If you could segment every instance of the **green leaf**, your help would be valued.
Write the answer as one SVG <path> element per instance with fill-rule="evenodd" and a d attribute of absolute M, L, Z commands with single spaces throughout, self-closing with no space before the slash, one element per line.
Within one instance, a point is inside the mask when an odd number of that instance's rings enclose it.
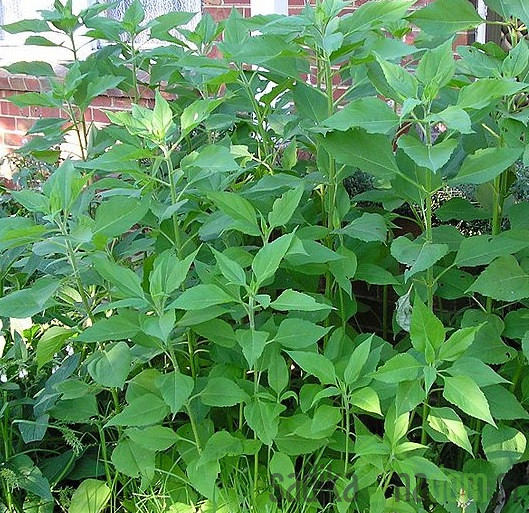
<path fill-rule="evenodd" d="M 463 134 L 469 134 L 473 132 L 471 118 L 467 112 L 459 107 L 454 106 L 450 106 L 439 112 L 431 115 L 431 120 L 434 122 L 441 122 L 446 125 L 449 129 L 458 131 Z"/>
<path fill-rule="evenodd" d="M 478 150 L 473 154 L 466 157 L 457 175 L 451 182 L 455 184 L 481 184 L 492 180 L 516 162 L 522 154 L 523 148 L 487 148 Z"/>
<path fill-rule="evenodd" d="M 457 107 L 465 109 L 482 109 L 487 107 L 492 103 L 505 96 L 511 96 L 526 88 L 527 84 L 518 82 L 512 79 L 490 78 L 481 78 L 460 89 Z"/>
<path fill-rule="evenodd" d="M 212 100 L 209 99 L 205 100 L 197 100 L 185 108 L 180 118 L 181 132 L 181 138 L 183 138 L 207 119 L 212 112 L 228 98 L 228 96 L 224 96 L 224 97 Z"/>
<path fill-rule="evenodd" d="M 209 378 L 206 386 L 201 393 L 201 398 L 203 403 L 208 406 L 219 407 L 229 407 L 246 401 L 248 398 L 247 394 L 233 381 L 227 378 L 221 377 L 215 377 L 213 378 Z"/>
<path fill-rule="evenodd" d="M 155 452 L 145 448 L 127 439 L 121 439 L 112 453 L 111 460 L 117 471 L 127 476 L 135 478 L 152 473 L 155 467 Z"/>
<path fill-rule="evenodd" d="M 352 128 L 363 128 L 367 133 L 376 134 L 388 134 L 398 127 L 399 123 L 399 118 L 386 102 L 376 97 L 369 97 L 367 98 L 359 98 L 352 101 L 339 111 L 323 122 L 323 125 L 329 128 L 340 131 L 346 131 Z"/>
<path fill-rule="evenodd" d="M 363 213 L 360 217 L 356 219 L 339 231 L 339 232 L 360 240 L 367 242 L 386 242 L 388 228 L 384 219 L 380 214 L 372 213 Z"/>
<path fill-rule="evenodd" d="M 477 332 L 482 328 L 481 324 L 480 326 L 463 328 L 453 333 L 441 346 L 439 350 L 439 359 L 443 361 L 455 361 L 462 356 L 467 349 L 471 346 L 475 339 Z"/>
<path fill-rule="evenodd" d="M 30 190 L 22 190 L 20 191 L 12 191 L 11 194 L 13 198 L 25 208 L 31 212 L 49 213 L 50 209 L 50 205 L 49 200 L 46 196 L 40 193 Z"/>
<path fill-rule="evenodd" d="M 198 310 L 208 308 L 217 305 L 229 303 L 236 301 L 232 297 L 225 292 L 219 287 L 213 284 L 201 284 L 186 290 L 173 302 L 168 307 L 168 309 L 177 308 L 175 309 L 192 310 Z"/>
<path fill-rule="evenodd" d="M 58 108 L 61 106 L 60 102 L 52 97 L 50 93 L 27 92 L 9 97 L 9 101 L 15 105 L 19 107 L 36 107 L 40 106 L 41 107 Z"/>
<path fill-rule="evenodd" d="M 130 269 L 121 266 L 100 255 L 93 255 L 92 260 L 97 271 L 105 280 L 114 285 L 125 298 L 137 298 L 145 300 L 145 296 L 143 291 L 140 277 Z"/>
<path fill-rule="evenodd" d="M 52 360 L 55 354 L 61 350 L 65 341 L 71 338 L 75 334 L 74 330 L 65 328 L 60 326 L 50 326 L 38 340 L 36 353 L 38 368 L 39 369 L 44 365 Z"/>
<path fill-rule="evenodd" d="M 298 81 L 292 88 L 292 93 L 297 113 L 303 118 L 310 120 L 314 123 L 318 124 L 325 120 L 329 114 L 328 104 L 326 95 L 320 90 L 303 83 L 302 81 Z"/>
<path fill-rule="evenodd" d="M 494 426 L 495 423 L 491 415 L 488 402 L 484 394 L 473 379 L 468 376 L 444 376 L 445 386 L 443 392 L 443 397 L 449 402 L 453 404 L 469 415 L 482 420 Z"/>
<path fill-rule="evenodd" d="M 17 34 L 23 32 L 34 32 L 38 33 L 43 32 L 50 32 L 50 27 L 47 22 L 42 19 L 25 19 L 13 23 L 1 25 L 3 30 L 11 34 Z"/>
<path fill-rule="evenodd" d="M 386 23 L 397 22 L 404 16 L 409 8 L 414 4 L 414 0 L 377 0 L 379 1 L 365 3 L 354 10 L 354 12 L 343 17 L 340 24 L 340 28 L 346 33 L 354 33 L 367 31 L 380 25 Z"/>
<path fill-rule="evenodd" d="M 426 168 L 435 173 L 441 169 L 449 160 L 452 154 L 458 145 L 457 141 L 453 139 L 447 139 L 441 142 L 431 146 L 426 145 L 417 138 L 406 134 L 399 137 L 397 143 L 400 148 L 420 167 Z"/>
<path fill-rule="evenodd" d="M 100 513 L 106 506 L 111 496 L 111 491 L 105 482 L 94 479 L 86 479 L 76 489 L 72 496 L 68 510 L 68 513 Z"/>
<path fill-rule="evenodd" d="M 144 217 L 148 210 L 150 205 L 150 199 L 147 197 L 142 200 L 125 196 L 115 196 L 103 202 L 96 210 L 93 232 L 94 236 L 101 234 L 107 237 L 117 237 L 122 235 L 128 231 L 131 227 L 140 221 Z"/>
<path fill-rule="evenodd" d="M 405 282 L 418 273 L 429 269 L 449 252 L 449 246 L 446 244 L 437 244 L 426 241 L 422 242 L 417 240 L 412 241 L 405 236 L 397 237 L 392 243 L 391 248 L 391 253 L 397 261 L 408 266 L 404 273 Z"/>
<path fill-rule="evenodd" d="M 293 241 L 294 234 L 290 233 L 282 236 L 272 242 L 268 242 L 263 246 L 260 249 L 255 256 L 252 263 L 252 269 L 255 275 L 258 285 L 260 285 L 270 278 L 274 276 L 281 262 L 287 253 Z"/>
<path fill-rule="evenodd" d="M 119 314 L 106 318 L 98 319 L 93 325 L 89 327 L 78 336 L 77 340 L 85 342 L 100 342 L 120 340 L 126 340 L 135 336 L 140 330 L 139 322 L 137 313 L 129 310 L 122 310 Z"/>
<path fill-rule="evenodd" d="M 270 461 L 269 467 L 270 475 L 283 490 L 289 492 L 296 483 L 296 478 L 295 469 L 291 459 L 287 454 L 280 452 L 275 452 Z"/>
<path fill-rule="evenodd" d="M 269 305 L 274 309 L 280 311 L 287 311 L 291 310 L 298 311 L 311 311 L 328 310 L 332 308 L 327 305 L 319 303 L 311 296 L 304 293 L 298 292 L 291 289 L 287 289 L 274 301 Z"/>
<path fill-rule="evenodd" d="M 234 260 L 212 248 L 211 249 L 217 262 L 218 267 L 223 275 L 228 281 L 231 284 L 235 284 L 241 286 L 246 286 L 246 275 L 243 268 Z"/>
<path fill-rule="evenodd" d="M 513 466 L 517 462 L 521 459 L 525 451 L 527 442 L 524 434 L 514 428 L 502 425 L 498 426 L 497 428 L 486 425 L 482 432 L 482 443 L 484 451 L 488 461 L 492 463 L 495 467 L 497 474 L 506 474 Z"/>
<path fill-rule="evenodd" d="M 300 368 L 308 374 L 312 375 L 318 378 L 322 384 L 334 384 L 336 380 L 336 375 L 333 363 L 326 357 L 317 353 L 300 351 L 288 351 L 287 353 Z"/>
<path fill-rule="evenodd" d="M 350 404 L 355 407 L 359 408 L 370 413 L 376 413 L 374 414 L 382 415 L 380 404 L 380 400 L 377 393 L 373 388 L 369 387 L 363 387 L 352 392 L 349 397 Z"/>
<path fill-rule="evenodd" d="M 471 455 L 473 454 L 472 447 L 469 440 L 467 432 L 463 423 L 455 411 L 448 407 L 438 408 L 430 407 L 430 411 L 427 418 L 427 422 L 432 429 L 444 435 L 453 443 L 467 451 Z"/>
<path fill-rule="evenodd" d="M 451 367 L 446 370 L 451 376 L 470 375 L 479 387 L 487 387 L 491 385 L 506 383 L 510 383 L 481 360 L 477 358 L 468 356 L 460 356 Z"/>
<path fill-rule="evenodd" d="M 479 235 L 465 238 L 461 243 L 454 262 L 459 267 L 471 267 L 489 264 L 498 257 L 502 256 L 511 255 L 529 247 L 529 232 L 522 230 L 507 230 L 495 236 L 489 235 Z"/>
<path fill-rule="evenodd" d="M 383 366 L 379 368 L 373 376 L 376 380 L 388 383 L 397 383 L 403 381 L 415 380 L 419 376 L 419 372 L 423 367 L 413 356 L 408 353 L 403 353 L 396 355 L 386 362 Z"/>
<path fill-rule="evenodd" d="M 146 449 L 154 451 L 162 451 L 166 450 L 175 444 L 179 439 L 178 435 L 170 428 L 157 425 L 141 429 L 139 428 L 126 428 L 125 433 L 132 442 Z"/>
<path fill-rule="evenodd" d="M 255 209 L 248 200 L 237 194 L 232 192 L 226 192 L 214 191 L 208 193 L 208 197 L 212 200 L 221 211 L 236 221 L 236 229 L 249 235 L 257 236 L 261 234 L 257 219 L 257 215 Z"/>
<path fill-rule="evenodd" d="M 159 90 L 156 90 L 155 95 L 155 105 L 153 111 L 152 126 L 154 135 L 158 140 L 163 141 L 165 140 L 170 131 L 173 126 L 173 113 L 168 102 L 161 94 Z"/>
<path fill-rule="evenodd" d="M 456 65 L 453 52 L 453 39 L 451 38 L 444 43 L 432 49 L 425 52 L 417 67 L 416 74 L 417 79 L 424 85 L 435 90 L 438 90 L 450 82 L 456 70 Z"/>
<path fill-rule="evenodd" d="M 410 21 L 428 33 L 441 36 L 451 35 L 459 32 L 473 29 L 483 23 L 483 19 L 478 14 L 474 6 L 466 0 L 438 0 L 423 8 L 417 11 L 408 17 Z"/>
<path fill-rule="evenodd" d="M 93 417 L 97 417 L 98 413 L 98 410 L 96 398 L 92 393 L 78 398 L 72 399 L 62 399 L 56 403 L 54 407 L 49 412 L 52 417 L 59 420 L 72 423 L 86 422 Z"/>
<path fill-rule="evenodd" d="M 257 399 L 244 407 L 244 416 L 246 421 L 257 437 L 267 446 L 271 446 L 275 437 L 277 436 L 279 424 L 279 415 L 286 407 L 276 403 L 266 403 L 258 400 Z"/>
<path fill-rule="evenodd" d="M 392 96 L 393 99 L 402 103 L 403 100 L 417 98 L 418 92 L 418 82 L 416 78 L 402 66 L 384 60 L 377 56 L 375 56 L 380 67 L 389 86 L 397 94 Z"/>
<path fill-rule="evenodd" d="M 517 301 L 529 297 L 529 276 L 520 266 L 514 256 L 504 256 L 496 259 L 484 270 L 469 289 L 469 291 L 475 292 L 499 301 Z"/>
<path fill-rule="evenodd" d="M 269 336 L 268 332 L 252 330 L 237 330 L 236 333 L 237 342 L 242 349 L 244 355 L 248 363 L 250 369 L 252 369 L 259 358 L 262 354 L 267 343 Z"/>
<path fill-rule="evenodd" d="M 399 171 L 395 158 L 392 145 L 389 138 L 380 134 L 370 134 L 360 129 L 356 129 L 345 132 L 334 132 L 326 135 L 322 140 L 322 144 L 326 151 L 335 158 L 337 163 L 342 164 L 352 165 L 367 173 L 372 175 L 379 180 L 391 180 Z"/>
<path fill-rule="evenodd" d="M 175 414 L 178 413 L 189 398 L 194 388 L 194 381 L 192 377 L 183 374 L 179 372 L 174 371 L 158 377 L 155 382 L 156 386 L 160 392 L 164 401 L 171 408 L 171 413 Z"/>
<path fill-rule="evenodd" d="M 0 298 L 0 316 L 4 317 L 21 318 L 26 318 L 31 317 L 43 311 L 52 298 L 59 287 L 60 282 L 50 276 L 37 279 L 30 288 L 16 291 Z"/>
<path fill-rule="evenodd" d="M 516 398 L 514 394 L 510 392 L 507 388 L 497 383 L 496 385 L 488 386 L 483 389 L 483 391 L 489 403 L 491 412 L 494 418 L 498 420 L 510 420 L 529 419 L 529 414 Z"/>
<path fill-rule="evenodd" d="M 289 349 L 304 349 L 313 345 L 329 332 L 330 328 L 321 327 L 309 321 L 296 318 L 287 318 L 281 322 L 274 340 L 279 343 L 282 347 Z"/>
<path fill-rule="evenodd" d="M 129 374 L 132 362 L 132 354 L 126 342 L 119 342 L 108 349 L 102 349 L 92 354 L 87 365 L 88 372 L 95 382 L 104 387 L 122 388 Z"/>
<path fill-rule="evenodd" d="M 123 410 L 107 422 L 105 427 L 116 426 L 138 427 L 156 424 L 163 420 L 168 413 L 169 408 L 164 401 L 154 394 L 149 393 L 145 393 L 135 398 L 130 400 L 129 404 L 125 406 Z"/>
<path fill-rule="evenodd" d="M 303 195 L 304 189 L 303 185 L 301 185 L 296 188 L 286 192 L 279 198 L 274 201 L 271 212 L 268 215 L 268 220 L 270 229 L 286 225 L 292 217 L 300 202 Z"/>
<path fill-rule="evenodd" d="M 526 69 L 529 64 L 529 47 L 527 42 L 525 39 L 521 39 L 517 45 L 510 51 L 502 63 L 502 71 L 505 77 L 515 78 L 520 75 Z M 529 21 L 529 9 L 527 12 L 527 18 Z"/>
<path fill-rule="evenodd" d="M 185 281 L 191 266 L 197 254 L 198 250 L 194 252 L 182 260 L 178 259 L 172 250 L 166 250 L 158 255 L 154 262 L 153 269 L 149 277 L 149 290 L 154 302 L 159 304 L 162 299 L 167 297 L 179 288 Z"/>
<path fill-rule="evenodd" d="M 363 368 L 367 361 L 370 354 L 373 336 L 370 336 L 356 347 L 349 358 L 348 363 L 344 371 L 344 382 L 348 385 L 353 385 L 357 381 L 361 374 Z"/>
<path fill-rule="evenodd" d="M 413 306 L 411 320 L 410 336 L 413 347 L 426 356 L 426 362 L 431 363 L 435 362 L 435 357 L 445 340 L 445 331 L 442 323 L 424 303 L 416 295 Z"/>

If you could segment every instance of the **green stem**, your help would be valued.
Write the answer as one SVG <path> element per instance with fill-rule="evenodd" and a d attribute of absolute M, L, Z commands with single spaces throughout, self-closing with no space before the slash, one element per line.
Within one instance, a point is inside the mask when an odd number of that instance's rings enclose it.
<path fill-rule="evenodd" d="M 198 453 L 202 455 L 202 449 L 199 436 L 195 418 L 194 417 L 191 407 L 189 403 L 187 403 L 186 408 L 190 422 Z"/>
<path fill-rule="evenodd" d="M 107 447 L 105 434 L 102 426 L 98 425 L 98 429 L 100 440 L 101 449 L 101 453 L 104 464 L 105 474 L 108 486 L 112 489 L 113 481 L 108 461 Z"/>
<path fill-rule="evenodd" d="M 81 280 L 77 258 L 66 229 L 65 224 L 61 223 L 60 222 L 59 227 L 63 236 L 65 237 L 65 241 L 68 260 L 72 269 L 74 278 L 82 301 L 85 312 L 92 322 L 96 322 L 93 316 L 92 309 L 85 290 Z"/>

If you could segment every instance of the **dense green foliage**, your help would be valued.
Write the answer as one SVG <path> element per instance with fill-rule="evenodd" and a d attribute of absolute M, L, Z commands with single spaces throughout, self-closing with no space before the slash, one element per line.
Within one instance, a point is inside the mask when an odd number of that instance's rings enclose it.
<path fill-rule="evenodd" d="M 508 53 L 495 43 L 452 49 L 456 32 L 477 27 L 482 21 L 467 0 L 440 0 L 412 13 L 413 0 L 381 0 L 365 3 L 352 14 L 338 16 L 348 2 L 321 0 L 298 16 L 242 18 L 236 11 L 220 25 L 205 14 L 193 32 L 182 28 L 193 16 L 175 12 L 146 23 L 140 1 L 134 1 L 121 22 L 106 18 L 98 3 L 78 15 L 59 1 L 39 19 L 5 26 L 9 32 L 32 31 L 29 44 L 58 45 L 49 33 L 62 34 L 73 55 L 64 78 L 56 78 L 50 65 L 40 62 L 14 64 L 9 70 L 48 77 L 50 91 L 13 96 L 15 105 L 61 108 L 65 117 L 39 120 L 21 154 L 44 162 L 51 171 L 43 177 L 24 175 L 24 186 L 5 193 L 0 220 L 0 310 L 6 343 L 0 363 L 0 512 L 155 512 L 291 513 L 334 512 L 488 512 L 506 502 L 505 512 L 526 512 L 525 467 L 529 457 L 526 441 L 529 413 L 529 203 L 514 200 L 511 189 L 517 163 L 529 161 L 529 44 L 519 37 L 518 20 L 529 24 L 525 0 L 486 0 L 512 34 L 513 49 Z M 131 111 L 108 113 L 112 124 L 97 128 L 84 121 L 90 102 L 111 87 L 128 92 L 135 102 Z M 106 43 L 86 60 L 78 59 L 75 32 Z M 375 188 L 354 196 L 344 185 L 360 171 L 372 177 Z M 475 201 L 456 196 L 439 205 L 439 193 L 463 185 L 474 187 Z M 65 160 L 56 147 L 71 133 L 78 139 L 79 156 Z M 139 49 L 135 38 L 147 30 L 154 45 Z M 152 110 L 141 104 L 145 89 L 156 91 Z M 477 235 L 462 229 L 461 221 L 481 226 Z M 420 29 L 412 45 L 403 42 L 414 26 Z"/>

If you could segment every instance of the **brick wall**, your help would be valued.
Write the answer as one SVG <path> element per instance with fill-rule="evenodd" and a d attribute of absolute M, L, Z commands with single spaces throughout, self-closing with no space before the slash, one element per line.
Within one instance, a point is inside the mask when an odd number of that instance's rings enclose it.
<path fill-rule="evenodd" d="M 40 81 L 35 78 L 11 75 L 0 69 L 0 157 L 12 150 L 21 146 L 27 138 L 26 133 L 30 126 L 38 119 L 42 117 L 59 117 L 59 112 L 53 109 L 39 107 L 20 109 L 9 102 L 8 98 L 13 95 L 29 91 L 42 91 L 45 86 L 45 81 Z M 120 90 L 112 90 L 94 101 L 87 113 L 87 121 L 106 122 L 107 118 L 100 110 L 122 110 L 130 106 L 130 101 Z M 244 16 L 250 16 L 250 0 L 204 0 L 204 10 L 212 15 L 215 20 L 225 19 L 233 8 L 239 9 Z M 305 0 L 289 0 L 289 14 L 298 14 L 305 4 Z M 420 0 L 415 7 L 427 4 L 430 0 Z M 355 5 L 359 5 L 370 0 L 358 0 Z M 147 94 L 146 103 L 151 102 Z M 316 0 L 310 0 L 312 4 Z"/>

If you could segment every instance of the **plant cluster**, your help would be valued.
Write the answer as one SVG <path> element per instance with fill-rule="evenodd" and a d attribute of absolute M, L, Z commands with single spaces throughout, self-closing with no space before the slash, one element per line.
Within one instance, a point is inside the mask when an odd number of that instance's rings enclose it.
<path fill-rule="evenodd" d="M 205 13 L 193 32 L 184 28 L 194 15 L 175 11 L 145 23 L 141 2 L 134 0 L 121 21 L 104 17 L 105 3 L 74 13 L 71 0 L 59 1 L 39 18 L 4 26 L 8 32 L 32 31 L 27 44 L 69 47 L 73 57 L 61 79 L 44 62 L 16 63 L 10 70 L 49 78 L 50 90 L 14 96 L 13 103 L 62 109 L 63 117 L 39 119 L 20 155 L 44 162 L 48 172 L 4 193 L 10 198 L 0 220 L 0 314 L 4 331 L 0 344 L 0 512 L 149 512 L 170 513 L 462 512 L 527 511 L 526 473 L 529 394 L 529 204 L 512 196 L 517 163 L 529 161 L 529 44 L 518 36 L 520 22 L 529 23 L 525 0 L 486 0 L 513 42 L 510 52 L 492 43 L 454 47 L 455 36 L 484 22 L 467 0 L 439 0 L 413 11 L 415 0 L 378 0 L 365 3 L 350 14 L 340 15 L 350 1 L 319 0 L 299 15 L 244 18 L 235 10 L 220 24 Z M 111 87 L 131 94 L 132 110 L 108 113 L 110 125 L 97 127 L 84 121 L 89 104 Z M 76 32 L 105 43 L 85 60 L 79 59 Z M 78 139 L 79 157 L 60 160 L 58 148 L 70 133 Z M 473 201 L 458 195 L 439 205 L 440 190 L 471 186 Z M 375 187 L 352 194 L 347 182 L 360 172 Z M 480 222 L 488 232 L 470 236 L 459 229 L 459 222 Z M 154 91 L 153 109 L 141 103 L 147 91 Z M 160 44 L 138 47 L 137 37 L 145 37 Z"/>

